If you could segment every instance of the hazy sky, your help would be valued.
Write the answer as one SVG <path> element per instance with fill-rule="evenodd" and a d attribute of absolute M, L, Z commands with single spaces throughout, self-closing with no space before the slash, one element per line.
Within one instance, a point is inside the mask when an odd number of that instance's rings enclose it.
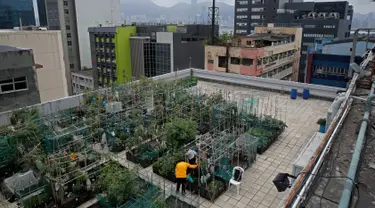
<path fill-rule="evenodd" d="M 354 6 L 355 12 L 362 13 L 364 13 L 375 12 L 375 1 L 374 3 L 370 3 L 371 0 L 347 0 Z M 172 6 L 177 3 L 180 2 L 190 2 L 190 0 L 151 0 L 155 3 L 162 6 Z M 218 1 L 227 3 L 232 5 L 234 4 L 234 0 L 216 0 Z M 333 0 L 304 0 L 307 1 L 323 2 L 328 1 L 335 1 Z M 204 2 L 208 0 L 206 0 L 198 0 L 198 2 Z"/>

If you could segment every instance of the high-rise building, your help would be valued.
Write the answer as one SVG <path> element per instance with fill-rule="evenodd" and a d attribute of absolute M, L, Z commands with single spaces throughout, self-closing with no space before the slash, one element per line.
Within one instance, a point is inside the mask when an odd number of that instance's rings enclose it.
<path fill-rule="evenodd" d="M 121 25 L 120 0 L 76 0 L 75 3 L 76 12 L 78 37 L 79 41 L 80 62 L 82 67 L 92 68 L 91 60 L 90 41 L 88 31 L 88 27 L 100 27 L 98 26 L 107 27 Z"/>
<path fill-rule="evenodd" d="M 211 29 L 211 25 L 160 25 L 156 26 L 148 25 L 141 25 L 139 26 L 101 27 L 89 28 L 92 64 L 94 71 L 95 84 L 100 87 L 109 85 L 114 82 L 118 83 L 122 83 L 145 76 L 155 76 L 190 67 L 204 68 L 204 47 L 203 41 L 210 37 Z"/>
<path fill-rule="evenodd" d="M 238 35 L 243 35 L 250 34 L 254 32 L 254 28 L 258 26 L 267 26 L 267 24 L 275 21 L 277 9 L 282 8 L 288 0 L 235 0 L 235 20 L 234 24 L 235 29 L 234 33 Z"/>
<path fill-rule="evenodd" d="M 11 110 L 35 104 L 40 103 L 40 99 L 34 67 L 35 67 L 35 61 L 34 63 L 33 53 L 31 49 L 20 48 L 2 45 L 0 45 L 0 55 L 1 59 L 0 72 L 0 112 L 4 111 Z"/>
<path fill-rule="evenodd" d="M 28 48 L 32 50 L 35 61 L 39 66 L 36 70 L 37 82 L 41 102 L 45 102 L 62 98 L 68 96 L 68 90 L 72 86 L 67 82 L 67 78 L 71 73 L 67 74 L 65 70 L 66 69 L 63 57 L 64 55 L 61 35 L 60 31 L 30 31 L 26 30 L 22 31 L 11 30 L 1 31 L 0 29 L 0 43 L 3 44 L 15 47 L 24 48 Z"/>
<path fill-rule="evenodd" d="M 299 81 L 303 81 L 305 77 L 306 63 L 308 53 L 307 48 L 313 46 L 315 38 L 333 38 L 342 39 L 350 36 L 351 24 L 353 16 L 353 8 L 346 0 L 341 2 L 321 2 L 317 3 L 313 2 L 287 3 L 284 6 L 285 9 L 281 9 L 277 10 L 277 16 L 275 22 L 275 26 L 282 26 L 289 27 L 294 26 L 303 28 L 303 36 L 301 49 L 300 72 Z"/>
<path fill-rule="evenodd" d="M 216 45 L 207 45 L 205 48 L 205 69 L 212 71 L 222 72 L 276 79 L 298 81 L 299 52 L 302 35 L 302 28 L 268 27 L 256 27 L 254 33 L 247 36 L 240 36 L 235 38 L 228 44 L 223 43 Z"/>
<path fill-rule="evenodd" d="M 15 27 L 35 25 L 35 18 L 34 11 L 33 0 L 0 0 L 0 29 L 12 29 Z"/>
<path fill-rule="evenodd" d="M 66 71 L 69 76 L 67 76 L 67 81 L 69 86 L 69 94 L 72 95 L 71 83 L 71 79 L 70 72 L 81 69 L 80 58 L 79 53 L 80 55 L 79 47 L 77 27 L 76 21 L 76 17 L 75 0 L 45 0 L 45 4 L 47 20 L 48 28 L 50 30 L 61 30 L 61 36 L 64 52 L 64 59 L 66 67 Z"/>
<path fill-rule="evenodd" d="M 46 0 L 37 0 L 38 13 L 39 19 L 39 26 L 45 27 L 48 26 L 47 17 L 46 4 Z"/>

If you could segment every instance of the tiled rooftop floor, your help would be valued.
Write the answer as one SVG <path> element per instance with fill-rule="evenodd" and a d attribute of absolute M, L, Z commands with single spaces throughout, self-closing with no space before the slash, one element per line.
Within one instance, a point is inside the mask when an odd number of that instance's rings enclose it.
<path fill-rule="evenodd" d="M 263 99 L 263 106 L 273 106 L 269 103 L 277 103 L 279 113 L 278 117 L 285 121 L 288 126 L 281 136 L 272 145 L 264 154 L 258 155 L 257 160 L 252 167 L 245 171 L 244 176 L 244 180 L 241 185 L 240 195 L 238 197 L 234 186 L 216 200 L 214 204 L 205 201 L 200 205 L 203 207 L 221 208 L 232 207 L 252 207 L 256 208 L 279 207 L 279 204 L 286 192 L 278 193 L 272 182 L 273 178 L 280 172 L 285 172 L 292 173 L 293 163 L 309 139 L 318 129 L 317 120 L 322 117 L 326 117 L 327 111 L 332 102 L 316 99 L 303 100 L 300 96 L 295 100 L 291 100 L 287 94 L 283 94 L 241 87 L 230 87 L 227 85 L 204 82 L 199 82 L 198 86 L 204 89 L 210 89 L 214 91 L 218 89 L 229 90 L 235 95 L 242 94 L 239 96 L 249 97 L 254 96 Z M 270 115 L 270 110 L 262 110 Z"/>

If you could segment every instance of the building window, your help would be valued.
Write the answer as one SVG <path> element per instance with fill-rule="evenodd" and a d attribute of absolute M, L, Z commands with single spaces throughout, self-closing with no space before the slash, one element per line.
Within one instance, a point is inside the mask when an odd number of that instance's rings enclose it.
<path fill-rule="evenodd" d="M 262 15 L 251 15 L 251 19 L 261 19 L 262 17 Z"/>
<path fill-rule="evenodd" d="M 236 33 L 239 34 L 243 33 L 247 33 L 247 30 L 236 30 Z"/>
<path fill-rule="evenodd" d="M 66 25 L 66 30 L 70 30 L 70 25 Z"/>
<path fill-rule="evenodd" d="M 69 46 L 73 44 L 72 43 L 71 41 L 68 41 L 68 44 Z"/>
<path fill-rule="evenodd" d="M 208 60 L 208 64 L 214 64 L 214 60 L 210 59 Z"/>
<path fill-rule="evenodd" d="M 219 60 L 218 67 L 220 67 L 225 68 L 227 64 L 227 57 L 223 56 L 219 56 L 218 59 Z"/>
<path fill-rule="evenodd" d="M 317 26 L 315 25 L 304 25 L 304 28 L 315 28 Z"/>
<path fill-rule="evenodd" d="M 71 33 L 67 33 L 67 38 L 71 38 Z"/>
<path fill-rule="evenodd" d="M 231 57 L 231 64 L 238 65 L 240 64 L 240 59 L 236 57 Z"/>
<path fill-rule="evenodd" d="M 242 61 L 242 65 L 249 66 L 251 66 L 253 63 L 253 59 L 251 59 L 243 58 Z"/>
<path fill-rule="evenodd" d="M 249 17 L 246 15 L 237 15 L 236 18 L 239 19 L 246 19 Z"/>
<path fill-rule="evenodd" d="M 335 28 L 335 25 L 323 25 L 323 28 Z"/>
<path fill-rule="evenodd" d="M 68 6 L 68 1 L 65 1 L 63 2 L 64 6 Z"/>
<path fill-rule="evenodd" d="M 20 91 L 28 90 L 27 79 L 26 77 L 19 77 L 17 78 L 0 81 L 0 94 L 10 93 Z"/>
<path fill-rule="evenodd" d="M 74 68 L 74 64 L 70 64 L 70 67 L 71 69 Z"/>
<path fill-rule="evenodd" d="M 69 14 L 69 10 L 68 9 L 64 9 L 64 13 L 67 14 Z"/>
<path fill-rule="evenodd" d="M 259 23 L 251 23 L 251 26 L 254 27 L 259 25 Z"/>
<path fill-rule="evenodd" d="M 260 58 L 261 59 L 257 59 L 257 64 L 258 66 L 262 65 L 262 59 Z"/>
<path fill-rule="evenodd" d="M 241 5 L 248 5 L 248 1 L 240 0 L 242 1 L 238 1 L 238 4 Z"/>
<path fill-rule="evenodd" d="M 263 12 L 264 10 L 264 8 L 252 8 L 251 11 L 254 12 Z"/>
<path fill-rule="evenodd" d="M 237 10 L 235 11 L 240 12 L 247 12 L 248 10 L 248 8 L 237 8 Z"/>
<path fill-rule="evenodd" d="M 239 26 L 247 26 L 247 23 L 239 22 L 237 22 L 236 25 Z"/>

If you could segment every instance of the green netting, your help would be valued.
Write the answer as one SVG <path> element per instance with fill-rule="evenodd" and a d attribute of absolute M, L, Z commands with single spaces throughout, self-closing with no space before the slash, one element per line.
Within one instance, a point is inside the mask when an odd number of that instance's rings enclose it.
<path fill-rule="evenodd" d="M 155 201 L 160 193 L 158 188 L 155 186 L 151 184 L 148 183 L 146 192 L 142 195 L 136 198 L 130 198 L 126 203 L 122 205 L 117 207 L 118 208 L 146 208 L 144 207 L 153 208 L 157 208 L 157 206 L 155 203 Z M 98 194 L 97 197 L 99 204 L 105 208 L 116 208 L 110 204 L 102 195 Z"/>
<path fill-rule="evenodd" d="M 17 156 L 17 151 L 15 143 L 13 137 L 7 136 L 2 136 L 4 137 L 0 137 L 0 168 L 2 168 L 12 163 Z"/>

